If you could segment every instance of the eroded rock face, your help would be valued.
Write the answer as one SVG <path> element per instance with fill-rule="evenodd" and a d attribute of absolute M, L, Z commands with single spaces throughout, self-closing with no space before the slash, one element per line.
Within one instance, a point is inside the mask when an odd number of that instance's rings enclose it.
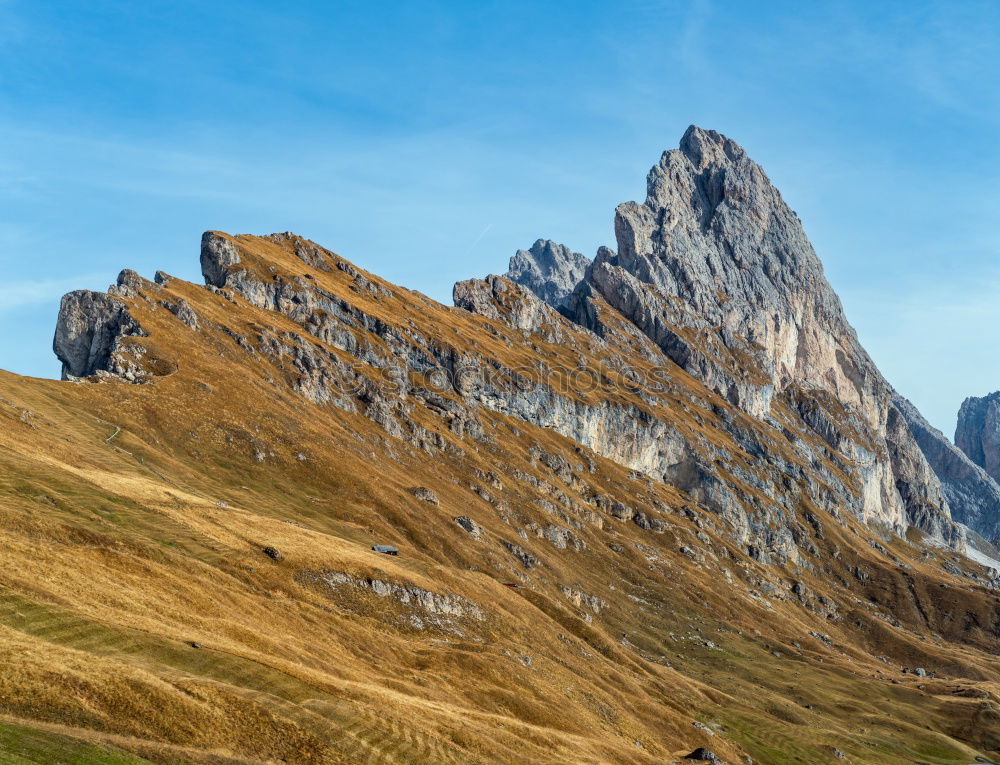
<path fill-rule="evenodd" d="M 236 248 L 231 241 L 224 237 L 218 236 L 216 232 L 207 231 L 202 235 L 200 260 L 202 271 L 206 284 L 221 287 L 225 286 L 226 276 L 226 269 L 239 263 L 240 259 Z"/>
<path fill-rule="evenodd" d="M 360 576 L 330 569 L 318 570 L 305 569 L 295 575 L 298 582 L 316 589 L 337 602 L 340 607 L 357 612 L 370 613 L 370 609 L 363 603 L 366 598 L 376 598 L 392 601 L 397 610 L 396 623 L 417 630 L 433 629 L 463 635 L 465 630 L 486 618 L 487 613 L 480 605 L 466 598 L 450 592 L 435 592 L 408 582 L 399 582 L 367 576 Z"/>
<path fill-rule="evenodd" d="M 138 323 L 129 313 L 125 304 L 115 295 L 84 290 L 67 293 L 61 301 L 53 343 L 54 353 L 62 363 L 62 379 L 66 380 L 88 376 L 103 372 L 118 374 L 123 371 L 121 363 L 116 357 L 121 338 L 129 336 L 139 336 L 145 334 Z"/>
<path fill-rule="evenodd" d="M 526 287 L 547 304 L 557 308 L 566 304 L 575 287 L 583 278 L 590 260 L 581 254 L 572 251 L 566 246 L 549 240 L 538 239 L 529 250 L 520 250 L 510 259 L 508 272 L 505 276 L 512 281 Z"/>
<path fill-rule="evenodd" d="M 386 581 L 369 577 L 354 577 L 348 574 L 333 571 L 315 572 L 307 572 L 299 576 L 306 579 L 314 577 L 322 581 L 330 587 L 349 586 L 369 591 L 380 597 L 391 597 L 403 604 L 416 606 L 432 614 L 455 617 L 470 616 L 476 619 L 484 619 L 484 612 L 478 605 L 457 595 L 432 592 L 408 583 Z"/>
<path fill-rule="evenodd" d="M 955 439 L 955 443 L 974 463 L 982 468 L 995 480 L 1000 481 L 1000 390 L 983 397 L 970 397 L 964 401 L 959 411 Z"/>
<path fill-rule="evenodd" d="M 761 169 L 739 145 L 721 134 L 691 126 L 676 150 L 666 151 L 648 175 L 646 202 L 619 204 L 614 221 L 619 251 L 601 250 L 585 279 L 568 301 L 569 315 L 601 334 L 602 323 L 592 303 L 597 295 L 626 317 L 678 365 L 753 417 L 768 419 L 777 396 L 792 406 L 806 423 L 843 456 L 859 483 L 865 518 L 900 530 L 910 523 L 930 529 L 932 534 L 953 537 L 949 508 L 935 476 L 892 403 L 892 390 L 858 341 L 798 219 Z"/>
<path fill-rule="evenodd" d="M 523 286 L 513 282 L 508 278 L 492 275 L 482 279 L 473 279 L 456 283 L 453 288 L 453 301 L 456 306 L 498 321 L 502 321 L 516 328 L 529 331 L 538 329 L 546 324 L 554 324 L 551 314 L 535 295 Z"/>

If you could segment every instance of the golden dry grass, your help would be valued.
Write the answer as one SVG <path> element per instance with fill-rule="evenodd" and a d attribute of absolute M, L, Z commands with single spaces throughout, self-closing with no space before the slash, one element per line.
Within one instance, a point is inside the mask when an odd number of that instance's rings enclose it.
<path fill-rule="evenodd" d="M 977 753 L 1000 750 L 998 608 L 996 593 L 942 571 L 942 556 L 900 539 L 887 547 L 906 568 L 866 544 L 872 531 L 823 516 L 825 534 L 812 565 L 763 568 L 738 550 L 711 515 L 661 514 L 666 530 L 658 535 L 596 511 L 572 530 L 587 547 L 561 549 L 517 530 L 559 521 L 543 508 L 555 489 L 586 510 L 588 491 L 644 507 L 682 508 L 690 498 L 595 455 L 576 485 L 563 484 L 528 452 L 535 445 L 582 465 L 575 442 L 497 413 L 479 412 L 488 441 L 457 440 L 436 418 L 415 408 L 413 418 L 464 450 L 429 454 L 392 438 L 364 416 L 310 403 L 290 390 L 291 370 L 240 348 L 231 335 L 302 330 L 284 317 L 176 280 L 132 308 L 150 336 L 135 340 L 175 371 L 138 386 L 120 382 L 62 383 L 0 374 L 0 702 L 0 747 L 9 761 L 130 762 L 663 763 L 706 744 L 730 762 L 828 763 L 836 746 L 857 763 L 970 763 Z M 608 351 L 577 329 L 570 342 L 504 342 L 511 329 L 366 276 L 392 292 L 391 299 L 355 292 L 345 272 L 309 269 L 285 248 L 264 239 L 240 237 L 248 267 L 273 268 L 287 279 L 303 275 L 388 324 L 413 326 L 434 343 L 477 352 L 514 368 L 541 356 L 547 364 L 574 366 L 579 353 L 597 360 Z M 638 397 L 613 366 L 596 361 L 605 382 L 589 397 L 651 408 L 691 436 L 744 454 L 714 422 L 711 407 L 727 405 L 678 369 L 658 407 Z M 395 583 L 473 601 L 486 616 L 457 616 L 435 625 L 426 610 L 366 591 L 316 584 L 323 571 Z M 839 603 L 840 619 L 828 620 L 790 596 L 793 580 Z M 156 304 L 161 296 L 183 296 L 197 311 L 203 330 L 194 333 Z M 541 565 L 526 571 L 501 543 L 514 542 L 540 558 Z M 597 613 L 574 601 L 563 587 L 598 597 L 606 604 Z M 477 542 L 454 523 L 454 516 L 470 515 L 485 531 Z M 922 666 L 948 678 L 926 679 L 900 673 L 900 666 Z M 437 507 L 412 496 L 413 486 L 430 487 L 441 500 Z M 398 559 L 371 552 L 375 541 L 400 546 Z M 767 446 L 796 458 L 786 441 L 763 434 Z M 678 553 L 681 544 L 703 550 L 700 563 Z M 504 488 L 488 487 L 481 475 L 496 471 Z M 261 553 L 267 544 L 282 551 L 278 563 Z M 538 479 L 535 487 L 514 476 L 515 470 Z M 862 583 L 850 571 L 860 565 L 870 577 Z M 485 500 L 472 486 L 484 487 L 499 503 Z"/>

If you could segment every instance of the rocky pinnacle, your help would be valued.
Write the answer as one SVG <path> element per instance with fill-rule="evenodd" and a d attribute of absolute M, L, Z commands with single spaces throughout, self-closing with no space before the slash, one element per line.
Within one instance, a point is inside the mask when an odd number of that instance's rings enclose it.
<path fill-rule="evenodd" d="M 762 170 L 737 143 L 718 133 L 691 125 L 675 150 L 666 151 L 648 174 L 645 201 L 619 204 L 614 218 L 618 253 L 603 248 L 569 302 L 569 313 L 579 322 L 601 332 L 595 301 L 603 301 L 624 315 L 681 367 L 747 413 L 762 419 L 772 418 L 777 398 L 846 458 L 862 488 L 865 518 L 896 526 L 921 525 L 947 537 L 952 534 L 949 509 L 939 483 L 893 402 L 893 391 L 860 344 L 797 217 Z"/>
<path fill-rule="evenodd" d="M 519 250 L 510 260 L 507 278 L 529 289 L 545 302 L 556 308 L 566 305 L 570 295 L 583 278 L 590 260 L 581 254 L 572 251 L 567 247 L 549 240 L 538 239 L 529 250 Z"/>

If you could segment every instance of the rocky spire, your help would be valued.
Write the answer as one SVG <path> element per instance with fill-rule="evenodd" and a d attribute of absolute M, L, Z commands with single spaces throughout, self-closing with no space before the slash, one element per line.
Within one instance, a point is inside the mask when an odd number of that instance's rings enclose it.
<path fill-rule="evenodd" d="M 761 169 L 736 142 L 718 133 L 691 125 L 675 150 L 666 151 L 648 174 L 646 201 L 619 204 L 614 220 L 619 252 L 599 252 L 584 284 L 572 295 L 568 312 L 581 323 L 601 332 L 594 300 L 602 300 L 626 316 L 677 364 L 747 413 L 766 420 L 788 407 L 843 456 L 861 484 L 865 517 L 900 528 L 910 523 L 947 535 L 951 526 L 948 507 L 939 483 L 893 403 L 893 391 L 859 343 L 797 216 Z"/>
<path fill-rule="evenodd" d="M 766 414 L 772 389 L 800 381 L 819 382 L 842 400 L 860 405 L 865 395 L 862 368 L 872 367 L 845 318 L 839 299 L 824 278 L 822 267 L 798 219 L 759 166 L 736 143 L 718 133 L 691 126 L 684 135 L 679 149 L 665 152 L 648 175 L 645 203 L 627 202 L 616 208 L 617 257 L 611 262 L 598 258 L 594 278 L 606 298 L 618 307 L 640 297 L 634 288 L 622 285 L 616 267 L 638 280 L 647 296 L 650 289 L 669 299 L 643 319 L 645 325 L 667 324 L 717 336 L 730 351 L 736 351 L 738 366 L 745 367 L 740 358 L 749 353 L 766 378 L 755 389 L 731 391 L 718 385 L 726 375 L 717 374 L 717 388 L 753 413 Z M 660 336 L 660 344 L 692 346 L 689 337 Z"/>
<path fill-rule="evenodd" d="M 545 302 L 556 308 L 566 305 L 569 297 L 578 283 L 582 280 L 590 260 L 578 252 L 574 252 L 564 245 L 545 239 L 538 239 L 529 250 L 519 250 L 510 260 L 509 269 L 505 276 L 509 279 L 529 289 Z"/>

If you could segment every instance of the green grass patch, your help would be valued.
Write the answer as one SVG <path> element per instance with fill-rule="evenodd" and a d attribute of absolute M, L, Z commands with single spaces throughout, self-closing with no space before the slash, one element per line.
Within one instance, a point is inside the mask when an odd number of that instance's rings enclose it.
<path fill-rule="evenodd" d="M 29 763 L 71 765 L 140 765 L 149 761 L 123 751 L 85 742 L 63 735 L 0 721 L 0 765 L 25 765 Z"/>

